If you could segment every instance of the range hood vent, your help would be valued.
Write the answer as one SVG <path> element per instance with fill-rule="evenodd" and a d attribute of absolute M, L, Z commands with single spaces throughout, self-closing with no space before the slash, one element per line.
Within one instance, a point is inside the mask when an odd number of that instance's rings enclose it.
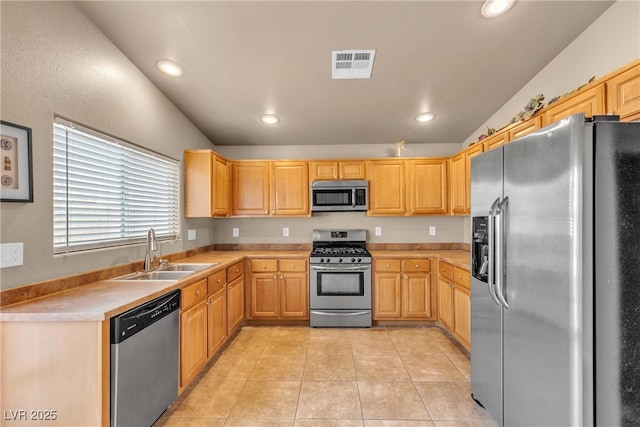
<path fill-rule="evenodd" d="M 332 79 L 338 79 L 370 78 L 375 55 L 375 50 L 341 50 L 332 52 Z"/>

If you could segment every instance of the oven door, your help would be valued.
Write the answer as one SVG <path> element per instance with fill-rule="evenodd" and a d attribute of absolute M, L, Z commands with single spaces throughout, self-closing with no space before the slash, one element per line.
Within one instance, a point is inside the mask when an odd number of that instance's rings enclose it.
<path fill-rule="evenodd" d="M 310 278 L 310 309 L 371 309 L 372 305 L 371 290 L 371 264 L 357 265 L 358 264 L 336 266 L 312 264 Z"/>

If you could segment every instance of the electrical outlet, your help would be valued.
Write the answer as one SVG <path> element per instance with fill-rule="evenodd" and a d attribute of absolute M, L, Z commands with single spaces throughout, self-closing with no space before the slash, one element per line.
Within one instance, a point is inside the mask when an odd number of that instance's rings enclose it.
<path fill-rule="evenodd" d="M 283 235 L 284 237 L 288 237 L 289 235 L 289 228 L 287 227 L 283 227 Z"/>
<path fill-rule="evenodd" d="M 196 230 L 194 229 L 188 229 L 188 240 L 196 240 Z"/>
<path fill-rule="evenodd" d="M 429 235 L 431 236 L 435 236 L 436 234 L 436 226 L 429 226 Z"/>
<path fill-rule="evenodd" d="M 6 243 L 0 244 L 0 268 L 10 267 L 23 265 L 23 248 L 24 244 L 21 242 L 17 243 Z"/>
<path fill-rule="evenodd" d="M 382 236 L 382 228 L 378 226 L 379 227 L 375 227 L 375 236 Z"/>
<path fill-rule="evenodd" d="M 239 237 L 239 228 L 234 228 L 233 227 L 232 232 L 233 237 Z"/>

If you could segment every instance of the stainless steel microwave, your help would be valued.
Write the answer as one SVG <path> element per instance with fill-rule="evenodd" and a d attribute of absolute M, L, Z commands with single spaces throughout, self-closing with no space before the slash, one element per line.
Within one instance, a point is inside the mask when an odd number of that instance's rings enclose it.
<path fill-rule="evenodd" d="M 368 181 L 364 180 L 331 180 L 327 181 L 313 181 L 311 185 L 311 212 L 331 212 L 354 211 L 366 211 L 368 208 Z"/>

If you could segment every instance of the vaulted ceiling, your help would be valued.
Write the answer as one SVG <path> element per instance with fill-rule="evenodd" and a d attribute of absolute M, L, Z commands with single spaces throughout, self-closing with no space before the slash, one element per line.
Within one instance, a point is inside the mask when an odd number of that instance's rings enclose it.
<path fill-rule="evenodd" d="M 215 145 L 282 145 L 388 143 L 402 139 L 409 143 L 462 142 L 594 21 L 613 3 L 609 1 L 535 1 L 518 1 L 506 14 L 490 20 L 481 16 L 481 1 L 83 1 L 75 4 Z M 371 79 L 331 79 L 331 51 L 347 49 L 376 49 Z M 182 77 L 169 77 L 159 72 L 155 64 L 164 58 L 178 62 L 184 70 Z M 274 113 L 281 119 L 277 125 L 264 125 L 258 118 L 264 113 Z M 425 124 L 414 121 L 417 114 L 425 111 L 436 113 L 436 119 Z"/>

